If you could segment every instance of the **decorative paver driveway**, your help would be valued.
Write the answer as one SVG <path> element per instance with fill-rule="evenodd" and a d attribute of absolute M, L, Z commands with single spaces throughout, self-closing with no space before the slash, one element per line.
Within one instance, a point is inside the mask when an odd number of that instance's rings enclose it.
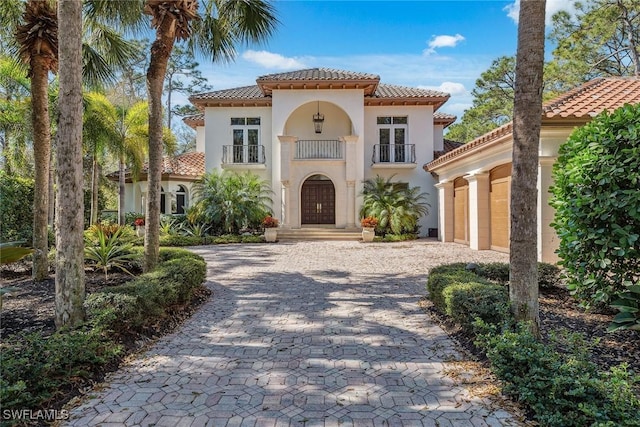
<path fill-rule="evenodd" d="M 213 298 L 176 332 L 160 340 L 150 351 L 109 378 L 110 385 L 72 412 L 71 425 L 215 426 L 490 426 L 518 424 L 508 412 L 488 406 L 442 373 L 448 362 L 462 358 L 452 342 L 417 304 L 423 294 L 427 271 L 431 266 L 454 261 L 505 261 L 506 254 L 471 251 L 463 246 L 423 240 L 409 243 L 365 244 L 354 242 L 303 242 L 268 245 L 225 245 L 193 249 L 208 261 L 208 285 L 213 291 Z"/>

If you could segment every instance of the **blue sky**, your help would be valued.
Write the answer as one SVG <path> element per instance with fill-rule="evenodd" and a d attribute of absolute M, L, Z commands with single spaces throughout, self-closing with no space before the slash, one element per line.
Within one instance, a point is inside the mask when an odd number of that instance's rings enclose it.
<path fill-rule="evenodd" d="M 451 94 L 451 99 L 439 110 L 460 116 L 472 104 L 470 92 L 480 74 L 488 68 L 493 60 L 504 55 L 515 55 L 517 40 L 517 18 L 518 2 L 493 0 L 479 1 L 444 0 L 400 1 L 276 0 L 275 4 L 280 24 L 274 36 L 264 45 L 239 48 L 236 62 L 229 64 L 213 64 L 205 60 L 200 60 L 200 68 L 215 90 L 254 84 L 257 76 L 283 71 L 315 67 L 324 67 L 378 74 L 385 83 L 441 90 Z M 566 6 L 567 0 L 547 0 L 547 17 Z"/>

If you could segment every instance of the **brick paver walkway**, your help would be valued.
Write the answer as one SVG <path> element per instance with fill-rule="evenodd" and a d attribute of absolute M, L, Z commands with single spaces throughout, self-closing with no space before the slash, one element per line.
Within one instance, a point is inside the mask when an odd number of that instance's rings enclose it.
<path fill-rule="evenodd" d="M 232 245 L 196 248 L 208 260 L 208 285 L 213 291 L 213 298 L 176 332 L 160 340 L 150 351 L 109 378 L 110 384 L 72 412 L 71 425 L 214 426 L 480 426 L 519 425 L 509 413 L 474 397 L 442 372 L 448 362 L 462 358 L 452 342 L 417 304 L 424 291 L 427 270 L 433 265 L 460 260 L 505 261 L 506 255 L 489 252 L 473 252 L 462 246 L 428 241 L 388 244 L 364 244 L 356 242 L 304 242 L 269 245 Z"/>

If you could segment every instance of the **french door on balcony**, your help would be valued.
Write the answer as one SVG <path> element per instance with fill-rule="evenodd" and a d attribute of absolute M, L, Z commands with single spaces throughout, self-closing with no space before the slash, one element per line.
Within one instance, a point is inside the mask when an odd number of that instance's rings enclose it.
<path fill-rule="evenodd" d="M 335 189 L 331 180 L 323 179 L 316 175 L 306 180 L 302 186 L 301 195 L 301 224 L 335 224 Z"/>

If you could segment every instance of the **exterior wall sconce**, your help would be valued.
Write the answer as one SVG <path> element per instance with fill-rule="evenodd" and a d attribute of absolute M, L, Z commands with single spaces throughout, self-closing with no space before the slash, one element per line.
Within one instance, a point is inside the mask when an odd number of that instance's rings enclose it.
<path fill-rule="evenodd" d="M 317 113 L 313 115 L 313 121 L 314 125 L 315 133 L 318 134 L 322 133 L 322 129 L 324 120 L 324 115 L 319 112 L 319 100 L 318 102 L 318 108 Z"/>

